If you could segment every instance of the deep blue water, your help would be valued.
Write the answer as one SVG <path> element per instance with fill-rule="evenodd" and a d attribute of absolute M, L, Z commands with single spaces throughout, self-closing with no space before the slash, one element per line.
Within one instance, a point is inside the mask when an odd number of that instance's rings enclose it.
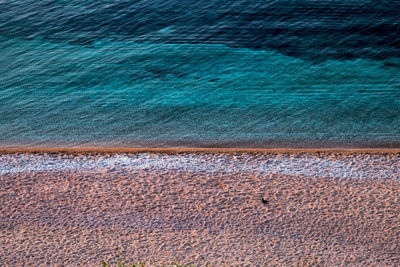
<path fill-rule="evenodd" d="M 400 1 L 309 1 L 247 1 L 193 0 L 99 1 L 56 0 L 46 1 L 0 0 L 0 147 L 22 146 L 178 146 L 249 147 L 400 147 Z"/>

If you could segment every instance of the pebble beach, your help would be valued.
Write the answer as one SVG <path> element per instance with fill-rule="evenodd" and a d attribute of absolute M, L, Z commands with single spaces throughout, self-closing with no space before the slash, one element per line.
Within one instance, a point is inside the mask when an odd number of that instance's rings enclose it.
<path fill-rule="evenodd" d="M 5 266 L 101 266 L 103 260 L 114 265 L 119 254 L 127 263 L 142 260 L 149 266 L 171 265 L 175 260 L 182 264 L 192 264 L 196 266 L 305 266 L 309 265 L 336 266 L 395 266 L 400 264 L 400 170 L 400 153 L 351 153 L 326 151 L 321 153 L 294 152 L 290 153 L 216 153 L 212 152 L 156 153 L 6 153 L 0 154 L 0 262 Z"/>

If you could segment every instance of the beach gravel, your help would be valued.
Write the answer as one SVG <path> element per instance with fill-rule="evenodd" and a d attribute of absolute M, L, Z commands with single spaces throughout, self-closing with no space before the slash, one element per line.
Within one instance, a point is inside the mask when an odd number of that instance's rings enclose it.
<path fill-rule="evenodd" d="M 182 264 L 221 266 L 289 266 L 293 265 L 350 266 L 399 266 L 400 260 L 400 155 L 395 153 L 327 153 L 180 153 L 174 154 L 152 153 L 112 154 L 48 154 L 20 153 L 0 155 L 0 265 L 11 266 L 37 265 L 42 266 L 101 266 L 102 260 L 116 264 L 118 254 L 129 262 L 143 260 L 153 267 L 176 260 Z M 268 200 L 264 205 L 262 198 Z"/>

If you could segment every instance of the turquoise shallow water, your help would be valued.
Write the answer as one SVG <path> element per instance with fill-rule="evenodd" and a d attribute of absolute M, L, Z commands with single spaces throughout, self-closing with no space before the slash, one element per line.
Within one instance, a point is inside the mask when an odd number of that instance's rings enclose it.
<path fill-rule="evenodd" d="M 20 38 L 0 38 L 0 147 L 25 146 L 200 146 L 227 147 L 399 147 L 400 140 L 400 61 L 395 57 L 379 60 L 370 58 L 328 59 L 318 62 L 290 56 L 268 49 L 258 50 L 242 47 L 230 47 L 223 44 L 140 43 L 131 41 L 100 40 L 87 45 L 82 45 L 52 42 L 41 38 L 26 39 Z M 167 28 L 155 33 L 160 35 L 169 34 L 172 30 Z"/>

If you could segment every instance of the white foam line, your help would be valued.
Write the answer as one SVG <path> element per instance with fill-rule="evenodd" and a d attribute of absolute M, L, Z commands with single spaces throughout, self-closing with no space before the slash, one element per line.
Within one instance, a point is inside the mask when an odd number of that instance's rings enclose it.
<path fill-rule="evenodd" d="M 353 157 L 348 159 L 340 159 L 311 156 L 294 157 L 289 155 L 270 156 L 255 156 L 247 155 L 241 160 L 229 155 L 204 155 L 192 154 L 176 155 L 154 154 L 139 154 L 127 155 L 119 154 L 108 156 L 87 156 L 61 157 L 46 155 L 29 154 L 20 156 L 10 155 L 4 155 L 0 157 L 0 174 L 14 174 L 24 172 L 71 171 L 94 171 L 102 169 L 111 169 L 116 168 L 120 170 L 135 171 L 150 169 L 163 170 L 177 170 L 209 173 L 214 172 L 236 173 L 244 171 L 262 174 L 277 174 L 330 177 L 373 178 L 399 178 L 400 162 L 395 160 L 388 160 L 383 156 L 376 158 L 367 158 L 357 159 Z"/>

